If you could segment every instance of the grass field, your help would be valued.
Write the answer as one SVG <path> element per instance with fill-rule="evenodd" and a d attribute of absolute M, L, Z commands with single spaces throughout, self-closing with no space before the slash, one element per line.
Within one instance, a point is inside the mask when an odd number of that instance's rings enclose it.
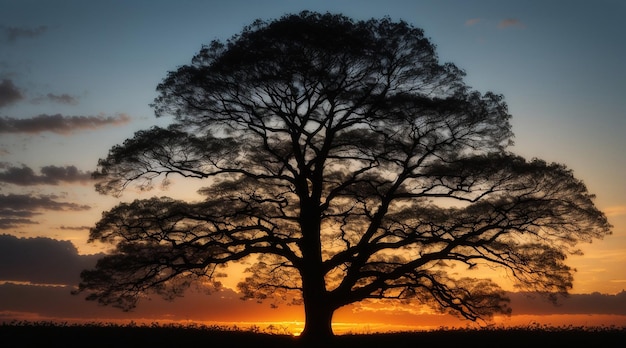
<path fill-rule="evenodd" d="M 114 348 L 137 347 L 217 347 L 221 348 L 232 347 L 300 347 L 298 339 L 289 335 L 270 333 L 260 329 L 242 331 L 230 328 L 207 326 L 149 325 L 128 325 L 88 324 L 74 325 L 39 322 L 13 322 L 0 325 L 0 347 L 109 347 Z M 361 348 L 456 347 L 460 348 L 479 347 L 523 347 L 528 348 L 551 347 L 626 347 L 626 328 L 616 327 L 601 327 L 595 328 L 530 326 L 532 327 L 452 330 L 444 329 L 416 332 L 346 335 L 336 336 L 333 342 L 322 346 L 326 347 Z"/>

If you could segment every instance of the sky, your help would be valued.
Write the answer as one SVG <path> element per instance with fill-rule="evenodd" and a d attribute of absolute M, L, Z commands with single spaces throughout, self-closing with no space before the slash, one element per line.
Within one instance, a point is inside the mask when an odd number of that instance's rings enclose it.
<path fill-rule="evenodd" d="M 239 274 L 233 271 L 224 291 L 210 295 L 192 293 L 174 304 L 154 299 L 131 313 L 100 307 L 68 293 L 71 286 L 77 284 L 80 270 L 91 266 L 107 246 L 87 243 L 88 231 L 104 212 L 119 203 L 144 196 L 130 192 L 119 198 L 96 194 L 89 175 L 111 147 L 153 125 L 166 125 L 171 119 L 156 119 L 149 105 L 156 96 L 155 88 L 168 72 L 190 62 L 203 43 L 230 38 L 256 19 L 270 20 L 304 10 L 339 13 L 358 20 L 388 16 L 422 28 L 437 48 L 440 61 L 453 63 L 467 72 L 465 81 L 477 91 L 503 93 L 512 117 L 515 144 L 510 150 L 529 159 L 534 157 L 567 165 L 596 197 L 596 205 L 605 212 L 614 228 L 612 236 L 580 247 L 585 255 L 572 257 L 567 262 L 577 269 L 571 297 L 558 307 L 513 293 L 514 315 L 502 322 L 519 323 L 542 320 L 557 324 L 626 324 L 626 185 L 623 180 L 626 169 L 626 66 L 625 2 L 620 0 L 576 1 L 403 1 L 335 0 L 123 1 L 58 1 L 0 0 L 0 320 L 72 318 L 81 320 L 142 318 L 152 320 L 202 320 L 228 322 L 302 321 L 301 308 L 268 309 L 268 305 L 240 301 L 234 289 Z M 411 306 L 365 304 L 340 310 L 335 317 L 337 322 L 358 322 L 370 331 L 380 322 L 411 328 L 444 325 L 447 319 Z M 194 194 L 183 185 L 175 185 L 166 192 L 150 192 L 185 199 Z"/>

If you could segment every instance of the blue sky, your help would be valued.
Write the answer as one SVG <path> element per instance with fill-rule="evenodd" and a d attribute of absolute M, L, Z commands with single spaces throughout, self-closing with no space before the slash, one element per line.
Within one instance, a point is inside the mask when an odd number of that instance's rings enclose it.
<path fill-rule="evenodd" d="M 119 200 L 98 195 L 86 178 L 110 147 L 132 136 L 135 131 L 169 121 L 155 118 L 148 104 L 156 97 L 155 88 L 170 70 L 188 63 L 201 46 L 215 39 L 225 40 L 256 19 L 272 19 L 303 10 L 340 13 L 356 19 L 389 16 L 421 27 L 437 46 L 441 61 L 451 61 L 467 72 L 466 82 L 481 92 L 491 91 L 504 94 L 511 113 L 516 145 L 510 149 L 528 158 L 537 157 L 566 164 L 597 196 L 596 204 L 606 212 L 615 228 L 613 236 L 583 248 L 587 255 L 570 260 L 578 270 L 574 291 L 580 293 L 600 292 L 616 294 L 626 287 L 626 187 L 623 180 L 626 169 L 626 66 L 625 2 L 617 0 L 579 1 L 350 1 L 346 0 L 192 1 L 62 1 L 0 0 L 0 215 L 0 233 L 23 237 L 43 237 L 71 241 L 82 254 L 100 251 L 99 246 L 87 246 L 88 227 L 96 222 L 102 212 L 114 206 Z M 165 195 L 186 195 L 180 189 Z M 134 195 L 125 195 L 122 200 L 134 199 Z"/>

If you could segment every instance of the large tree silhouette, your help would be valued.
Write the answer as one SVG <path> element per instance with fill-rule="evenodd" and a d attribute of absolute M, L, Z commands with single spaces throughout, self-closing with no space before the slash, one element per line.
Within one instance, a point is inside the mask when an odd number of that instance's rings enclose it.
<path fill-rule="evenodd" d="M 507 151 L 512 135 L 507 107 L 501 95 L 475 92 L 463 83 L 464 72 L 451 63 L 439 64 L 434 47 L 418 28 L 388 19 L 357 21 L 338 15 L 304 12 L 269 22 L 257 21 L 226 42 L 215 41 L 201 49 L 190 64 L 169 73 L 160 86 L 153 106 L 157 116 L 174 115 L 172 126 L 139 131 L 99 161 L 97 191 L 118 196 L 130 185 L 145 189 L 162 180 L 183 178 L 205 182 L 202 201 L 188 202 L 163 197 L 124 203 L 105 213 L 90 234 L 90 239 L 115 244 L 115 252 L 99 261 L 94 270 L 83 271 L 79 292 L 86 291 L 88 299 L 130 310 L 143 294 L 152 291 L 174 298 L 195 281 L 219 287 L 220 266 L 243 260 L 254 262 L 250 269 L 253 275 L 238 285 L 245 298 L 280 300 L 304 304 L 306 322 L 302 337 L 323 339 L 332 336 L 331 321 L 335 309 L 367 299 L 388 299 L 417 302 L 473 320 L 510 312 L 504 292 L 489 279 L 473 279 L 471 269 L 486 265 L 506 270 L 521 289 L 564 294 L 572 285 L 572 269 L 564 263 L 567 255 L 578 251 L 575 244 L 610 234 L 610 226 L 584 185 L 563 165 L 524 159 Z"/>

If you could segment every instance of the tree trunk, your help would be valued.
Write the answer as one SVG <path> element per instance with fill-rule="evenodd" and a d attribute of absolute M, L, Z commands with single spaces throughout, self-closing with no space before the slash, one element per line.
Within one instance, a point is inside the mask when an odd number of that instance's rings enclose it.
<path fill-rule="evenodd" d="M 326 287 L 323 267 L 320 234 L 320 214 L 318 206 L 314 205 L 307 209 L 303 208 L 301 223 L 303 236 L 300 242 L 300 246 L 303 257 L 303 261 L 300 271 L 302 283 L 302 292 L 305 314 L 305 326 L 300 338 L 301 342 L 304 342 L 306 346 L 319 346 L 331 340 L 333 336 L 331 324 L 334 311 L 337 308 L 327 292 Z"/>
<path fill-rule="evenodd" d="M 302 283 L 302 292 L 305 314 L 305 326 L 299 340 L 307 347 L 312 346 L 319 347 L 332 340 L 333 334 L 331 323 L 334 310 L 337 308 L 326 290 L 325 273 L 323 266 L 321 242 L 321 218 L 322 214 L 320 206 L 321 178 L 316 181 L 313 177 L 311 193 L 309 198 L 306 188 L 307 183 L 303 182 L 300 192 L 306 193 L 301 198 L 300 224 L 302 235 L 299 245 L 302 255 L 302 263 L 299 269 Z"/>
<path fill-rule="evenodd" d="M 332 329 L 332 317 L 335 309 L 330 306 L 326 303 L 320 303 L 317 301 L 308 301 L 305 299 L 304 307 L 305 311 L 305 326 L 303 331 L 300 336 L 300 340 L 306 344 L 317 345 L 326 343 L 330 341 L 334 335 Z"/>

